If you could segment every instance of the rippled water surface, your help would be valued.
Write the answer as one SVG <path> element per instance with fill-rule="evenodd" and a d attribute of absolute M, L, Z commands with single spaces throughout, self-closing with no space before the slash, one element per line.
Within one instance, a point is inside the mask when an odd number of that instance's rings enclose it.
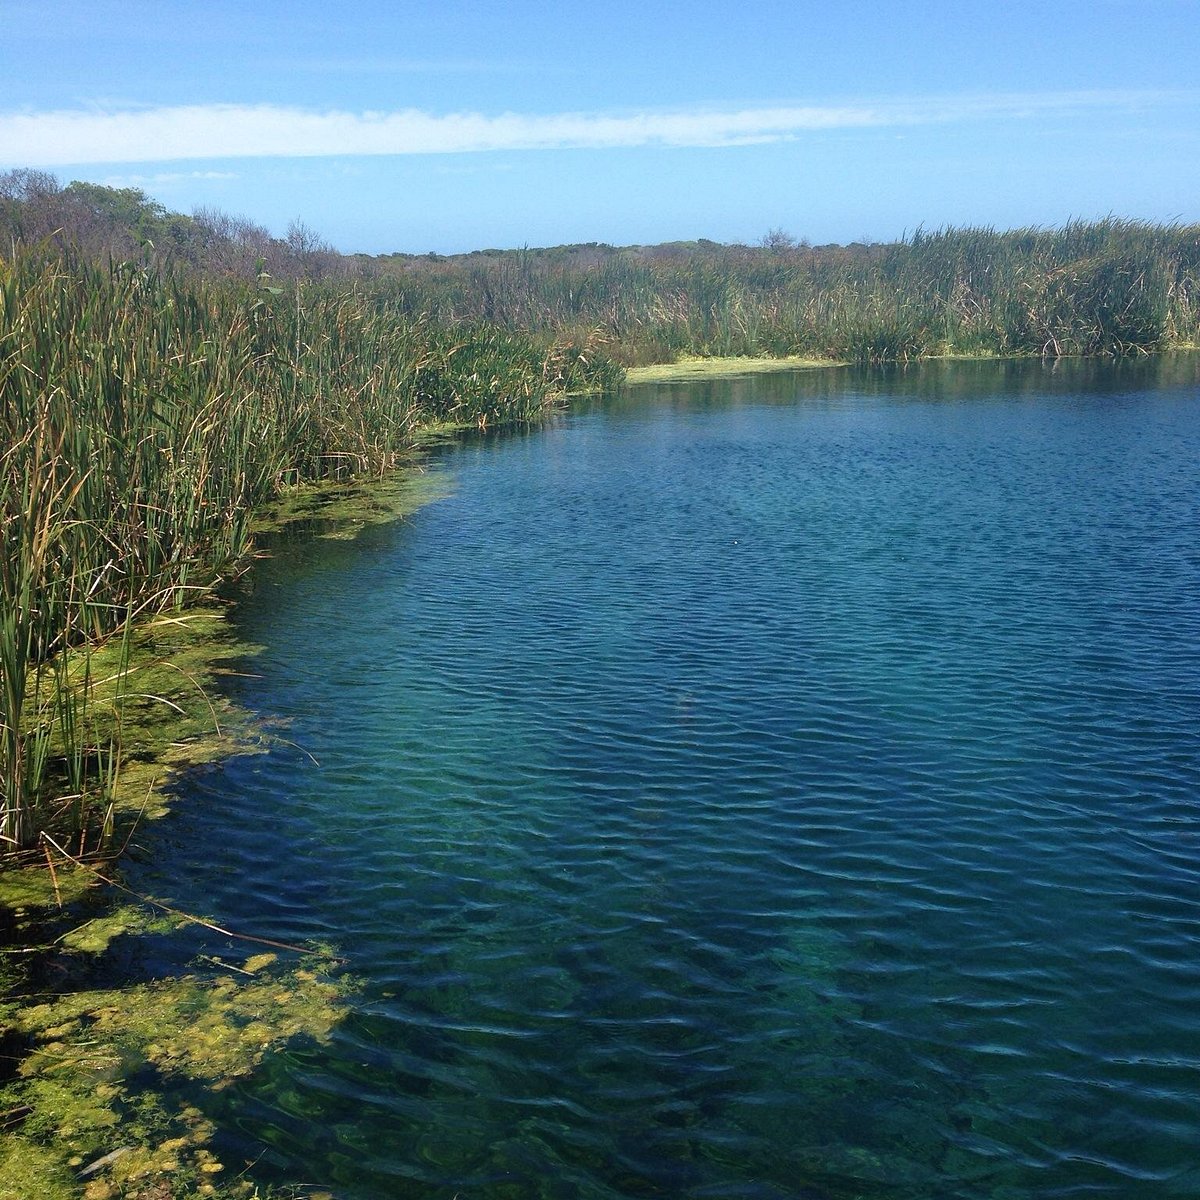
<path fill-rule="evenodd" d="M 289 746 L 205 770 L 146 870 L 181 899 L 251 932 L 335 941 L 365 986 L 331 1046 L 281 1053 L 230 1097 L 227 1124 L 262 1175 L 318 1183 L 342 1197 L 583 1198 L 1128 1198 L 1200 1195 L 1200 590 L 1200 403 L 1195 360 L 1138 366 L 944 365 L 884 376 L 823 372 L 639 389 L 551 427 L 448 451 L 434 461 L 449 493 L 405 521 L 351 543 L 315 540 L 279 549 L 240 609 L 244 635 L 266 647 L 236 697 L 264 714 L 290 719 Z"/>

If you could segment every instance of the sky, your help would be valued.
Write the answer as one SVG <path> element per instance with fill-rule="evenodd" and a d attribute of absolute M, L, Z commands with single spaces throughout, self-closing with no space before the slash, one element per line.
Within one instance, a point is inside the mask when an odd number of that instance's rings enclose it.
<path fill-rule="evenodd" d="M 115 187 L 135 187 L 173 211 L 216 208 L 282 233 L 297 219 L 343 252 L 424 253 L 600 241 L 620 245 L 694 239 L 754 243 L 774 229 L 814 242 L 887 241 L 948 225 L 1045 226 L 1109 215 L 1160 221 L 1200 222 L 1200 0 L 1100 0 L 927 3 L 877 0 L 532 2 L 264 0 L 43 0 L 0 2 L 0 170 L 28 167 Z"/>

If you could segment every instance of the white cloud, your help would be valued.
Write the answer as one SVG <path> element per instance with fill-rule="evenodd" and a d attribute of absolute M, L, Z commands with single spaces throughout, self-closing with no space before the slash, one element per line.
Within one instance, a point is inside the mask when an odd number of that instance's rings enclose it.
<path fill-rule="evenodd" d="M 995 118 L 1028 119 L 1040 114 L 1151 106 L 1196 99 L 1196 93 L 1110 91 L 979 96 L 821 106 L 781 106 L 732 109 L 696 109 L 635 113 L 485 114 L 466 112 L 439 115 L 414 109 L 386 112 L 315 111 L 268 105 L 218 105 L 92 110 L 23 111 L 0 115 L 0 164 L 35 167 L 97 163 L 161 162 L 194 159 L 434 154 L 547 149 L 634 147 L 638 146 L 715 147 L 786 140 L 819 130 L 908 126 Z"/>
<path fill-rule="evenodd" d="M 104 186 L 115 188 L 140 187 L 151 185 L 166 185 L 197 180 L 229 180 L 238 178 L 236 172 L 208 170 L 198 170 L 183 172 L 161 172 L 150 174 L 131 174 L 111 175 L 99 181 Z"/>

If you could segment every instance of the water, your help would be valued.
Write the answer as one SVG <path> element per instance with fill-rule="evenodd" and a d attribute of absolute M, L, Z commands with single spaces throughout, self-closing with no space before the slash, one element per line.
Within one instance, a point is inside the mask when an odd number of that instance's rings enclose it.
<path fill-rule="evenodd" d="M 450 495 L 356 543 L 302 542 L 265 564 L 239 613 L 244 635 L 266 647 L 236 697 L 263 714 L 289 718 L 292 745 L 197 772 L 180 815 L 160 830 L 148 881 L 240 928 L 274 938 L 335 940 L 365 986 L 330 1047 L 291 1047 L 230 1094 L 226 1132 L 264 1178 L 303 1179 L 347 1197 L 917 1199 L 1200 1195 L 1200 588 L 1200 393 L 1195 359 L 1136 366 L 944 365 L 885 375 L 822 372 L 641 389 L 540 430 L 454 449 L 435 461 Z"/>

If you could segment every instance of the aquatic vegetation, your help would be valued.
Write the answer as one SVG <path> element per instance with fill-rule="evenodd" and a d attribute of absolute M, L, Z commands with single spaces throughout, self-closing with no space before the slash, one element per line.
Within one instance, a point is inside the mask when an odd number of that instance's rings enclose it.
<path fill-rule="evenodd" d="M 216 1125 L 203 1110 L 204 1098 L 256 1069 L 270 1051 L 294 1039 L 324 1040 L 342 1015 L 348 987 L 327 977 L 329 961 L 315 958 L 281 969 L 274 954 L 256 954 L 240 963 L 223 963 L 224 972 L 187 975 L 118 988 L 69 992 L 46 1003 L 27 1005 L 7 1014 L 13 1029 L 30 1047 L 2 1096 L 13 1125 L 0 1150 L 0 1196 L 5 1200 L 83 1196 L 87 1200 L 187 1195 L 247 1196 L 253 1187 L 236 1173 L 228 1174 L 211 1147 Z M 103 938 L 64 940 L 75 951 L 95 952 L 112 936 L 166 926 L 160 918 L 150 922 L 128 909 L 102 918 Z"/>
<path fill-rule="evenodd" d="M 829 361 L 798 356 L 780 357 L 711 357 L 707 358 L 684 356 L 671 363 L 628 368 L 625 376 L 630 384 L 701 379 L 833 365 Z"/>
<path fill-rule="evenodd" d="M 4 874 L 0 899 L 31 955 L 11 946 L 0 959 L 0 1031 L 5 1053 L 0 1083 L 0 1200 L 153 1200 L 177 1196 L 244 1197 L 255 1191 L 239 1169 L 226 1171 L 214 1148 L 216 1096 L 236 1080 L 252 1073 L 279 1047 L 325 1040 L 342 1017 L 352 986 L 328 950 L 285 954 L 226 935 L 220 956 L 202 955 L 181 972 L 159 975 L 151 962 L 172 962 L 194 942 L 179 940 L 189 929 L 214 928 L 201 918 L 140 897 L 118 903 L 94 889 L 95 873 L 81 863 L 69 872 L 14 868 Z"/>
<path fill-rule="evenodd" d="M 278 953 L 252 946 L 248 958 L 204 957 L 183 974 L 120 982 L 151 945 L 208 922 L 141 897 L 117 903 L 104 875 L 89 863 L 61 858 L 58 842 L 48 837 L 46 864 L 13 865 L 0 874 L 0 908 L 8 943 L 0 965 L 0 1024 L 7 1060 L 0 1082 L 0 1111 L 8 1116 L 0 1157 L 0 1200 L 84 1198 L 88 1200 L 157 1200 L 166 1196 L 248 1197 L 254 1189 L 237 1171 L 225 1172 L 211 1146 L 215 1131 L 210 1099 L 287 1042 L 324 1039 L 343 1012 L 349 985 L 331 974 L 334 962 L 326 951 L 280 963 Z M 226 702 L 202 694 L 191 669 L 209 683 L 224 651 L 242 656 L 249 648 L 231 642 L 220 612 L 202 610 L 177 618 L 162 618 L 140 629 L 131 675 L 163 693 L 139 719 L 127 751 L 140 757 L 124 770 L 113 803 L 120 831 L 162 809 L 161 794 L 150 785 L 171 769 L 235 751 L 246 752 L 273 735 L 260 729 L 255 744 L 238 731 L 242 716 Z M 174 651 L 169 668 L 146 654 L 149 648 Z M 117 947 L 124 967 L 106 966 Z M 173 695 L 189 703 L 164 706 L 162 701 Z"/>
<path fill-rule="evenodd" d="M 411 515 L 419 508 L 448 494 L 448 483 L 444 476 L 426 469 L 415 455 L 412 464 L 378 479 L 371 479 L 361 483 L 353 481 L 312 483 L 289 488 L 255 517 L 252 526 L 258 554 L 270 553 L 270 543 L 277 537 L 317 537 L 352 540 L 369 526 L 387 524 Z M 452 438 L 462 432 L 461 426 L 447 425 L 423 431 L 423 444 L 429 444 L 437 437 Z"/>

